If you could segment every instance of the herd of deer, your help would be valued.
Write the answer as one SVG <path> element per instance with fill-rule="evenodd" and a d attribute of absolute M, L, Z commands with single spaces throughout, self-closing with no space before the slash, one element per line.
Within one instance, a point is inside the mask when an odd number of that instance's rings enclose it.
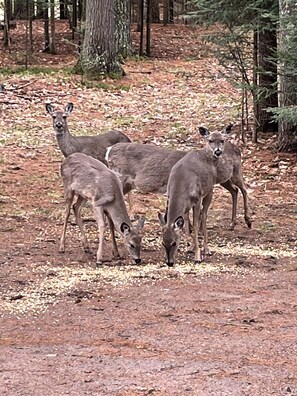
<path fill-rule="evenodd" d="M 81 209 L 87 200 L 91 201 L 99 232 L 99 246 L 97 252 L 97 265 L 103 262 L 103 247 L 106 217 L 110 228 L 114 257 L 120 257 L 115 237 L 115 229 L 119 232 L 128 251 L 137 264 L 141 262 L 140 254 L 143 228 L 145 219 L 141 218 L 136 226 L 132 225 L 125 203 L 124 195 L 135 189 L 145 193 L 167 194 L 167 204 L 165 215 L 158 213 L 159 221 L 162 226 L 162 242 L 166 252 L 168 266 L 173 266 L 180 241 L 180 235 L 184 225 L 188 234 L 192 231 L 195 262 L 200 263 L 205 255 L 209 253 L 206 222 L 208 209 L 212 199 L 214 184 L 220 184 L 229 191 L 232 197 L 232 216 L 230 228 L 234 229 L 236 222 L 238 188 L 242 191 L 244 206 L 244 216 L 246 224 L 250 229 L 251 225 L 246 189 L 243 181 L 240 149 L 226 140 L 231 133 L 232 125 L 227 126 L 222 132 L 211 132 L 200 126 L 199 131 L 206 143 L 203 149 L 187 152 L 162 148 L 151 144 L 132 143 L 128 137 L 121 132 L 113 130 L 97 136 L 73 136 L 68 129 L 67 118 L 73 109 L 73 104 L 69 102 L 63 111 L 54 111 L 52 104 L 46 103 L 46 110 L 52 117 L 58 145 L 65 158 L 61 166 L 61 175 L 63 180 L 66 210 L 59 251 L 65 252 L 65 235 L 72 204 L 76 196 L 73 209 L 77 225 L 79 226 L 85 251 L 89 252 L 89 245 L 83 228 Z M 192 215 L 192 225 L 189 219 L 190 211 Z M 130 210 L 132 205 L 130 196 Z"/>

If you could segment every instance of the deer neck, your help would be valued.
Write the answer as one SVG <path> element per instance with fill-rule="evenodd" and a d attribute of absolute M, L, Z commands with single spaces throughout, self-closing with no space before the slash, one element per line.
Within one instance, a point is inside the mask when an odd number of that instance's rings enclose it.
<path fill-rule="evenodd" d="M 105 210 L 109 216 L 112 220 L 116 229 L 121 234 L 120 227 L 123 223 L 125 223 L 131 227 L 132 227 L 132 224 L 128 214 L 127 209 L 125 205 L 124 200 L 114 200 L 111 204 L 106 206 Z"/>
<path fill-rule="evenodd" d="M 67 129 L 62 133 L 64 134 L 57 134 L 56 136 L 59 147 L 65 157 L 77 151 L 77 142 L 76 138 L 72 135 L 70 133 L 68 129 Z"/>

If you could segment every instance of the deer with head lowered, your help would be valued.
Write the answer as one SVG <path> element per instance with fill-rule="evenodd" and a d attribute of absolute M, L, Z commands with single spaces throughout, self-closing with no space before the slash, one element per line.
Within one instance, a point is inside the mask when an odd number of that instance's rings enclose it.
<path fill-rule="evenodd" d="M 172 267 L 180 241 L 180 234 L 188 215 L 191 210 L 193 211 L 193 237 L 195 260 L 198 263 L 202 261 L 203 253 L 208 255 L 207 227 L 206 229 L 207 212 L 212 199 L 214 185 L 219 181 L 228 183 L 233 189 L 232 180 L 233 167 L 229 166 L 232 162 L 227 166 L 224 157 L 229 154 L 224 152 L 227 144 L 226 140 L 232 128 L 227 128 L 222 132 L 215 132 L 211 133 L 205 128 L 200 127 L 199 132 L 206 139 L 206 144 L 204 148 L 200 150 L 191 152 L 187 154 L 174 165 L 170 173 L 167 188 L 167 195 L 168 199 L 165 217 L 158 213 L 159 221 L 162 226 L 162 238 L 167 257 L 167 265 Z M 202 232 L 203 244 L 203 252 L 202 250 L 201 241 L 198 237 L 199 230 Z M 250 220 L 248 214 L 247 215 L 248 224 L 250 226 Z M 222 170 L 226 165 L 225 172 Z M 227 172 L 230 167 L 230 173 Z"/>
<path fill-rule="evenodd" d="M 74 136 L 69 132 L 67 118 L 75 106 L 71 102 L 66 105 L 64 110 L 54 111 L 53 106 L 49 103 L 45 103 L 46 111 L 52 116 L 53 122 L 53 127 L 55 131 L 58 144 L 61 151 L 65 157 L 76 152 L 81 152 L 95 158 L 104 163 L 105 163 L 105 155 L 107 147 L 111 146 L 116 143 L 123 142 L 130 142 L 130 139 L 126 135 L 119 131 L 113 130 L 100 135 L 88 136 Z"/>
<path fill-rule="evenodd" d="M 103 260 L 103 247 L 105 228 L 105 220 L 108 219 L 112 241 L 112 252 L 115 257 L 119 257 L 119 253 L 115 237 L 115 229 L 119 232 L 128 251 L 137 264 L 141 263 L 140 253 L 142 236 L 141 232 L 144 224 L 144 218 L 140 219 L 137 225 L 133 227 L 128 215 L 123 195 L 121 183 L 116 173 L 107 168 L 103 163 L 83 153 L 73 153 L 64 160 L 61 166 L 61 175 L 63 180 L 66 205 L 66 210 L 64 224 L 60 242 L 60 246 L 59 250 L 62 254 L 65 250 L 65 238 L 68 221 L 73 200 L 76 195 L 77 199 L 73 206 L 76 222 L 80 229 L 83 243 L 84 251 L 89 252 L 89 245 L 83 227 L 81 215 L 81 209 L 83 205 L 87 200 L 91 201 L 95 217 L 98 225 L 99 237 L 99 246 L 97 252 L 97 264 L 101 264 Z"/>
<path fill-rule="evenodd" d="M 106 154 L 106 160 L 110 169 L 114 170 L 120 174 L 124 194 L 129 193 L 133 188 L 144 193 L 154 193 L 165 194 L 168 180 L 171 169 L 177 162 L 188 153 L 180 150 L 172 150 L 150 144 L 132 143 L 118 143 L 108 148 Z M 230 228 L 234 230 L 236 223 L 237 201 L 239 188 L 243 194 L 245 219 L 246 224 L 251 228 L 251 222 L 247 198 L 247 192 L 244 184 L 241 165 L 241 154 L 239 149 L 232 143 L 226 141 L 225 148 L 225 154 L 220 161 L 220 166 L 217 173 L 216 183 L 220 184 L 229 191 L 232 197 L 232 216 Z M 232 129 L 232 124 L 225 128 L 226 133 L 231 133 Z M 131 197 L 129 197 L 130 207 L 131 210 Z"/>

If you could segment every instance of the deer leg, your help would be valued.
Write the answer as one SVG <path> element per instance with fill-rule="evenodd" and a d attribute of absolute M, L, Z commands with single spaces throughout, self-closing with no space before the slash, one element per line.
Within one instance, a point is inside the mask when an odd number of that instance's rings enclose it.
<path fill-rule="evenodd" d="M 204 243 L 204 255 L 211 255 L 208 245 L 208 237 L 207 224 L 206 226 L 207 220 L 207 216 L 209 207 L 211 203 L 213 194 L 213 189 L 209 194 L 205 196 L 202 203 L 201 222 L 201 232 L 203 237 Z"/>
<path fill-rule="evenodd" d="M 79 227 L 81 234 L 84 250 L 87 253 L 91 252 L 90 251 L 89 243 L 88 242 L 85 233 L 81 216 L 81 211 L 83 206 L 86 201 L 86 199 L 81 196 L 78 196 L 76 203 L 73 206 L 74 213 L 76 222 Z"/>
<path fill-rule="evenodd" d="M 103 253 L 103 247 L 105 228 L 105 222 L 104 213 L 102 207 L 98 206 L 97 206 L 95 207 L 94 208 L 94 214 L 97 222 L 99 238 L 99 244 L 96 257 L 97 257 L 96 261 L 96 265 L 98 266 L 102 264 L 103 260 L 102 261 Z"/>
<path fill-rule="evenodd" d="M 229 191 L 232 197 L 232 215 L 231 222 L 230 227 L 229 225 L 230 230 L 234 230 L 236 223 L 237 204 L 238 192 L 238 188 L 230 181 L 232 180 L 229 180 L 221 184 L 222 186 Z"/>
<path fill-rule="evenodd" d="M 244 184 L 240 179 L 239 182 L 235 184 L 240 188 L 243 198 L 244 208 L 244 215 L 245 223 L 247 224 L 248 228 L 251 228 L 252 222 L 250 215 L 250 212 L 248 204 L 247 192 Z"/>
<path fill-rule="evenodd" d="M 66 252 L 65 251 L 65 238 L 68 220 L 70 215 L 71 205 L 73 201 L 74 196 L 74 192 L 72 190 L 66 197 L 66 201 L 65 216 L 63 228 L 62 233 L 60 240 L 59 252 L 62 253 Z"/>
<path fill-rule="evenodd" d="M 190 212 L 186 212 L 184 216 L 185 226 L 185 231 L 188 245 L 190 246 L 188 250 L 188 253 L 192 253 L 194 252 L 193 241 L 191 234 L 192 232 L 192 228 L 190 220 Z"/>
<path fill-rule="evenodd" d="M 112 252 L 113 256 L 117 258 L 120 258 L 120 256 L 117 245 L 115 237 L 115 229 L 114 224 L 111 218 L 107 215 L 107 219 L 108 219 L 111 236 L 112 242 L 112 247 L 113 245 Z"/>
<path fill-rule="evenodd" d="M 197 204 L 193 207 L 193 239 L 194 243 L 195 259 L 195 263 L 200 263 L 202 262 L 201 243 L 199 240 L 199 233 L 201 217 L 201 200 L 199 200 Z"/>

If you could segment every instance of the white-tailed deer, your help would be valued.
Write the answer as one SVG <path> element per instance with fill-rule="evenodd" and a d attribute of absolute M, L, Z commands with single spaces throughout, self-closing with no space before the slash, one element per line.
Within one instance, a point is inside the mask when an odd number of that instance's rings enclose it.
<path fill-rule="evenodd" d="M 191 152 L 187 154 L 174 165 L 170 173 L 167 188 L 167 192 L 168 200 L 165 218 L 159 213 L 158 217 L 162 227 L 162 238 L 167 257 L 167 266 L 173 266 L 180 239 L 180 233 L 186 218 L 191 210 L 193 211 L 193 238 L 195 257 L 195 262 L 202 262 L 202 256 L 201 241 L 197 238 L 200 230 L 202 233 L 204 253 L 208 254 L 206 219 L 207 221 L 207 212 L 211 201 L 214 186 L 218 180 L 218 170 L 224 162 L 223 159 L 226 153 L 223 154 L 226 145 L 225 142 L 232 128 L 227 128 L 222 132 L 217 132 L 209 133 L 207 129 L 201 127 L 199 130 L 200 134 L 206 139 L 206 144 L 204 148 L 200 150 Z M 229 176 L 226 180 L 231 180 Z"/>
<path fill-rule="evenodd" d="M 106 154 L 106 158 L 109 168 L 115 170 L 120 174 L 124 194 L 129 193 L 133 188 L 144 193 L 154 193 L 165 194 L 168 180 L 171 169 L 177 162 L 188 153 L 184 151 L 172 150 L 156 146 L 151 144 L 131 143 L 118 143 L 108 148 Z M 243 194 L 245 219 L 246 224 L 251 228 L 251 223 L 247 199 L 247 194 L 243 180 L 241 165 L 241 154 L 239 149 L 232 143 L 226 141 L 224 158 L 221 159 L 220 166 L 217 175 L 216 183 L 220 184 L 229 191 L 232 197 L 232 216 L 230 228 L 235 229 L 236 221 L 238 186 Z M 226 128 L 226 132 L 231 133 L 232 125 L 230 125 Z M 129 204 L 132 200 L 129 196 Z"/>
<path fill-rule="evenodd" d="M 119 252 L 115 238 L 114 229 L 119 232 L 128 251 L 137 264 L 141 263 L 140 253 L 142 236 L 141 232 L 144 224 L 144 218 L 140 219 L 136 227 L 133 227 L 128 215 L 123 195 L 121 183 L 117 175 L 101 162 L 89 156 L 82 153 L 73 153 L 64 160 L 61 166 L 61 171 L 64 187 L 64 192 L 66 204 L 66 209 L 64 225 L 60 241 L 60 246 L 59 250 L 61 253 L 65 251 L 65 236 L 72 203 L 76 195 L 77 199 L 73 207 L 75 218 L 81 232 L 84 250 L 89 252 L 89 245 L 84 230 L 81 215 L 81 208 L 86 201 L 90 200 L 92 204 L 95 217 L 98 225 L 99 237 L 99 246 L 97 252 L 97 264 L 102 263 L 103 253 L 103 246 L 105 227 L 105 217 L 107 217 L 109 223 L 111 234 L 113 247 L 112 252 L 115 257 L 119 257 Z"/>
<path fill-rule="evenodd" d="M 105 155 L 107 147 L 108 147 L 120 142 L 130 142 L 130 139 L 120 131 L 112 130 L 104 134 L 92 136 L 75 136 L 70 133 L 68 127 L 67 119 L 74 107 L 73 103 L 68 103 L 63 111 L 61 110 L 55 111 L 50 103 L 46 103 L 45 107 L 47 112 L 52 116 L 53 122 L 53 127 L 55 131 L 58 144 L 61 151 L 65 157 L 76 152 L 81 152 L 93 157 L 104 163 L 105 163 Z"/>

